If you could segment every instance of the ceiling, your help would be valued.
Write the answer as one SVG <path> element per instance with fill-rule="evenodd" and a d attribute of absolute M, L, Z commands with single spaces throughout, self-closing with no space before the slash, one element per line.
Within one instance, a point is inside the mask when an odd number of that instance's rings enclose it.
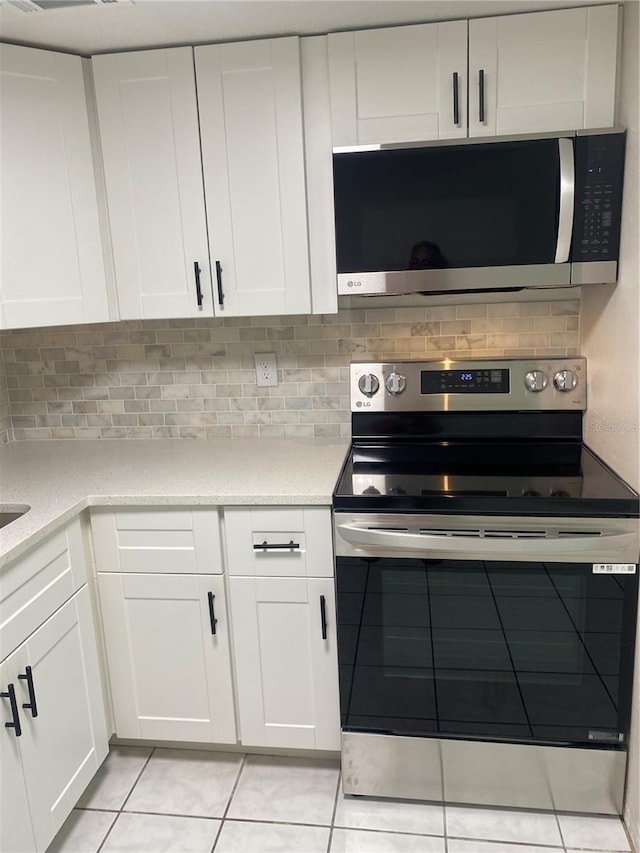
<path fill-rule="evenodd" d="M 88 6 L 82 5 L 31 12 L 20 11 L 5 0 L 0 0 L 0 39 L 6 41 L 88 55 L 112 51 L 199 43 L 232 41 L 278 35 L 310 35 L 342 30 L 523 12 L 598 4 L 604 0 L 122 0 L 104 5 Z"/>

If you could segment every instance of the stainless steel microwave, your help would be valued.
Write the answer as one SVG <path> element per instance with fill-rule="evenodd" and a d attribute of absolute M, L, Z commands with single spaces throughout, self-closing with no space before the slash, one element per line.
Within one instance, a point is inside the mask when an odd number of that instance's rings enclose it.
<path fill-rule="evenodd" d="M 474 141 L 360 149 L 334 149 L 333 161 L 338 294 L 354 295 L 426 294 L 551 288 L 617 281 L 625 142 L 625 133 L 617 130 L 491 141 Z"/>

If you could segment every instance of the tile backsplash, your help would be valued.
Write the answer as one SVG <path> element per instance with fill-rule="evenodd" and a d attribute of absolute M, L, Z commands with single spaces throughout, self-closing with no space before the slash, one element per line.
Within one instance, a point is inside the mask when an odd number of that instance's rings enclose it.
<path fill-rule="evenodd" d="M 579 347 L 579 304 L 577 300 L 404 308 L 343 309 L 337 315 L 141 321 L 9 331 L 0 336 L 0 440 L 53 439 L 188 438 L 233 437 L 350 437 L 348 371 L 350 360 L 438 359 L 447 356 L 494 357 L 504 355 L 576 355 Z M 259 389 L 255 384 L 254 353 L 276 352 L 279 386 Z"/>
<path fill-rule="evenodd" d="M 7 382 L 3 364 L 2 350 L 0 348 L 0 445 L 7 443 L 11 438 L 11 427 L 10 404 L 8 394 Z"/>

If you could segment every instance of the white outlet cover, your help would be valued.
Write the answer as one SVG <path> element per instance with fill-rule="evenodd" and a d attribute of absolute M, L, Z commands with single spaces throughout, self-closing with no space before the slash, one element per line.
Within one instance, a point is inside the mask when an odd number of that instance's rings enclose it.
<path fill-rule="evenodd" d="M 256 385 L 259 387 L 274 387 L 278 385 L 276 353 L 255 353 L 254 357 L 256 373 Z"/>

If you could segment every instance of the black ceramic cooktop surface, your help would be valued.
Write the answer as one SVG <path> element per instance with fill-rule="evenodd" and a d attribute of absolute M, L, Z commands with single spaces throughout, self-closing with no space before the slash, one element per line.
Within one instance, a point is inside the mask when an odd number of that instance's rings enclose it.
<path fill-rule="evenodd" d="M 334 509 L 339 510 L 364 511 L 441 512 L 447 513 L 608 517 L 638 517 L 640 506 L 638 495 L 580 441 L 519 441 L 503 442 L 481 441 L 387 442 L 386 441 L 355 441 L 343 468 L 334 493 Z"/>

